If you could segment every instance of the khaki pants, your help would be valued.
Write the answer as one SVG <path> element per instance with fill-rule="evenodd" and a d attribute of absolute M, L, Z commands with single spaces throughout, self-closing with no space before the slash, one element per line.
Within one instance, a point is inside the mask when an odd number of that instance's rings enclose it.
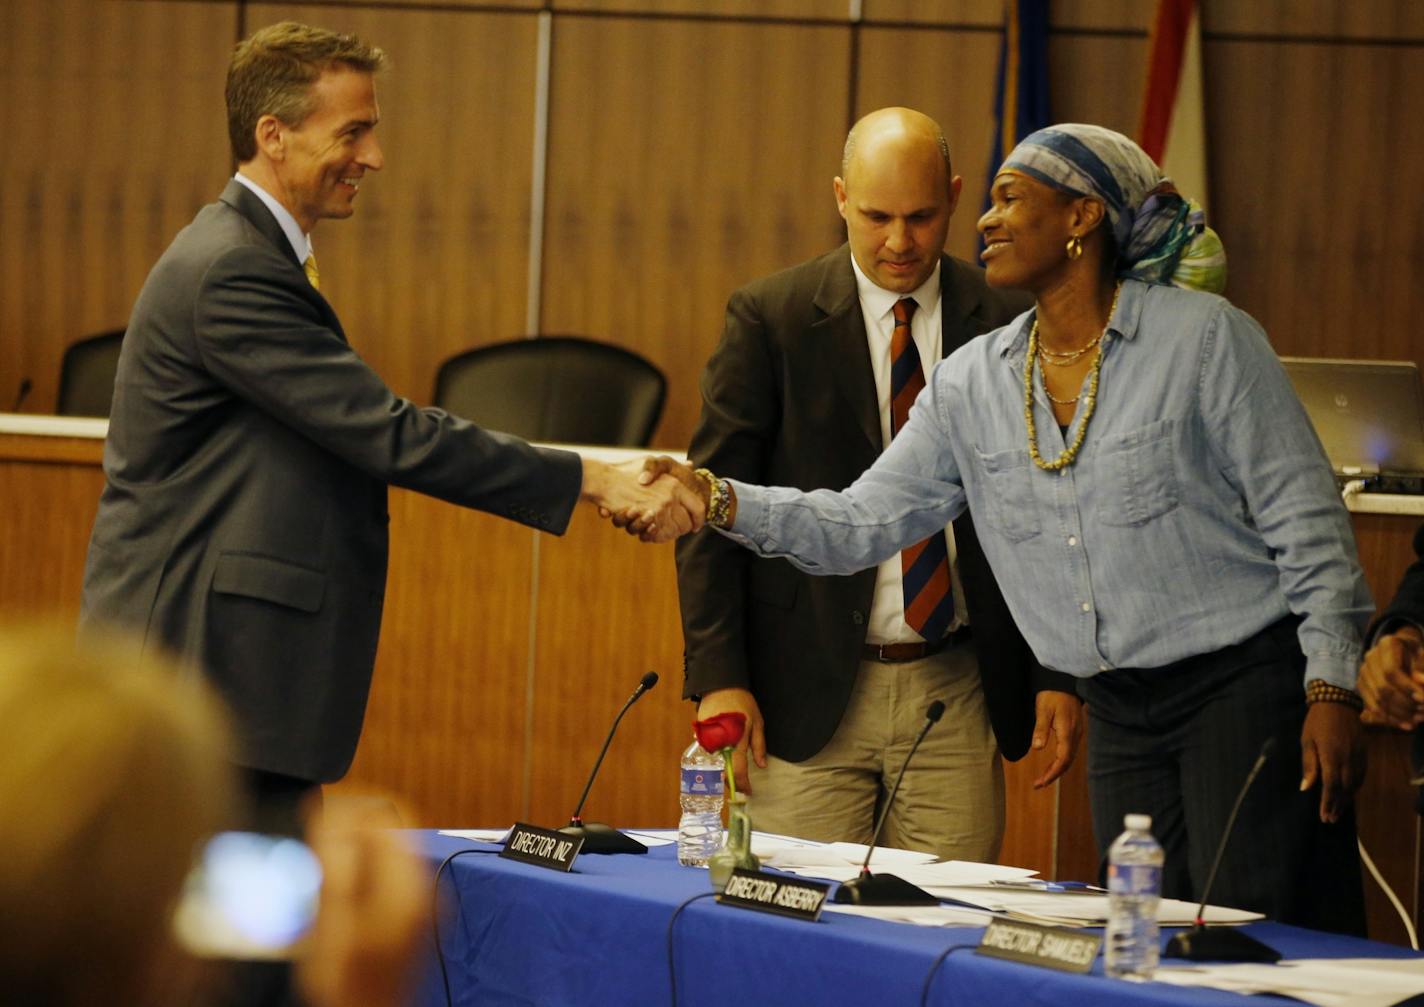
<path fill-rule="evenodd" d="M 751 764 L 749 809 L 754 829 L 816 840 L 870 843 L 877 813 L 925 720 L 926 709 L 936 698 L 945 702 L 946 713 L 930 730 L 907 769 L 878 845 L 933 852 L 946 859 L 992 862 L 998 855 L 1004 827 L 1004 786 L 1002 766 L 980 685 L 973 646 L 959 646 L 918 661 L 899 663 L 863 662 L 843 720 L 826 748 L 802 763 L 792 763 L 769 756 L 766 770 Z"/>

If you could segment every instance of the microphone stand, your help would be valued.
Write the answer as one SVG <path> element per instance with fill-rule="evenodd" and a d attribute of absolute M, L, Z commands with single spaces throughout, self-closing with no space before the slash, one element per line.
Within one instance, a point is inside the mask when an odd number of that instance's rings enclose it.
<path fill-rule="evenodd" d="M 937 905 L 940 900 L 924 890 L 892 874 L 871 874 L 868 865 L 903 776 L 908 765 L 928 731 L 942 716 L 946 705 L 941 700 L 935 700 L 926 711 L 926 721 L 905 760 L 879 816 L 859 877 L 841 884 L 832 900 L 842 904 L 869 905 Z"/>
<path fill-rule="evenodd" d="M 568 825 L 558 830 L 562 834 L 582 837 L 584 841 L 580 853 L 610 854 L 620 853 L 645 854 L 648 848 L 642 843 L 607 825 L 599 823 L 584 823 L 581 817 L 582 809 L 614 735 L 623 716 L 640 697 L 658 683 L 658 673 L 650 671 L 643 676 L 638 686 L 619 712 L 607 736 Z"/>
<path fill-rule="evenodd" d="M 1207 927 L 1204 922 L 1204 911 L 1238 814 L 1249 789 L 1275 747 L 1275 737 L 1269 737 L 1264 743 L 1236 799 L 1216 852 L 1193 927 L 1173 936 L 1164 947 L 1163 956 L 1198 961 L 1217 961 L 1275 963 L 1283 957 L 1279 952 L 1235 927 L 1227 926 Z"/>

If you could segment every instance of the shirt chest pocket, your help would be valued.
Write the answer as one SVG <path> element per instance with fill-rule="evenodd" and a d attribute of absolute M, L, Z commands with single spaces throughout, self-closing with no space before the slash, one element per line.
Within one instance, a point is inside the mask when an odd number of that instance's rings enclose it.
<path fill-rule="evenodd" d="M 1123 435 L 1103 441 L 1099 454 L 1099 465 L 1102 476 L 1098 510 L 1099 521 L 1108 526 L 1140 526 L 1175 509 L 1179 505 L 1180 492 L 1175 463 L 1172 434 L 1173 420 L 1163 420 Z"/>
<path fill-rule="evenodd" d="M 974 520 L 987 526 L 1012 542 L 1020 542 L 1040 534 L 1040 524 L 1034 501 L 1028 452 L 1021 449 L 987 453 L 975 450 L 985 489 L 983 513 L 974 509 Z"/>

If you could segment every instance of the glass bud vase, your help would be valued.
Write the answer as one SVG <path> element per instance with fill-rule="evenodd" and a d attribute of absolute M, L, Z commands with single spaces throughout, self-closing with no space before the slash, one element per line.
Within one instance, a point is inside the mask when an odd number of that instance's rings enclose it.
<path fill-rule="evenodd" d="M 752 826 L 747 809 L 745 796 L 738 794 L 728 802 L 728 826 L 722 845 L 710 855 L 707 865 L 712 886 L 715 892 L 722 892 L 730 878 L 734 869 L 757 870 L 761 863 L 751 850 Z"/>

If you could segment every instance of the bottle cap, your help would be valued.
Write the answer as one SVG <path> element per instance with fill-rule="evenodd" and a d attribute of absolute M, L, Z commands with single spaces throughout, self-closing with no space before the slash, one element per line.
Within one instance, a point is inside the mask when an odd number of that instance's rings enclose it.
<path fill-rule="evenodd" d="M 1136 831 L 1150 831 L 1152 823 L 1152 819 L 1150 815 L 1138 813 L 1136 814 L 1126 814 L 1124 820 L 1124 825 L 1127 830 Z"/>

